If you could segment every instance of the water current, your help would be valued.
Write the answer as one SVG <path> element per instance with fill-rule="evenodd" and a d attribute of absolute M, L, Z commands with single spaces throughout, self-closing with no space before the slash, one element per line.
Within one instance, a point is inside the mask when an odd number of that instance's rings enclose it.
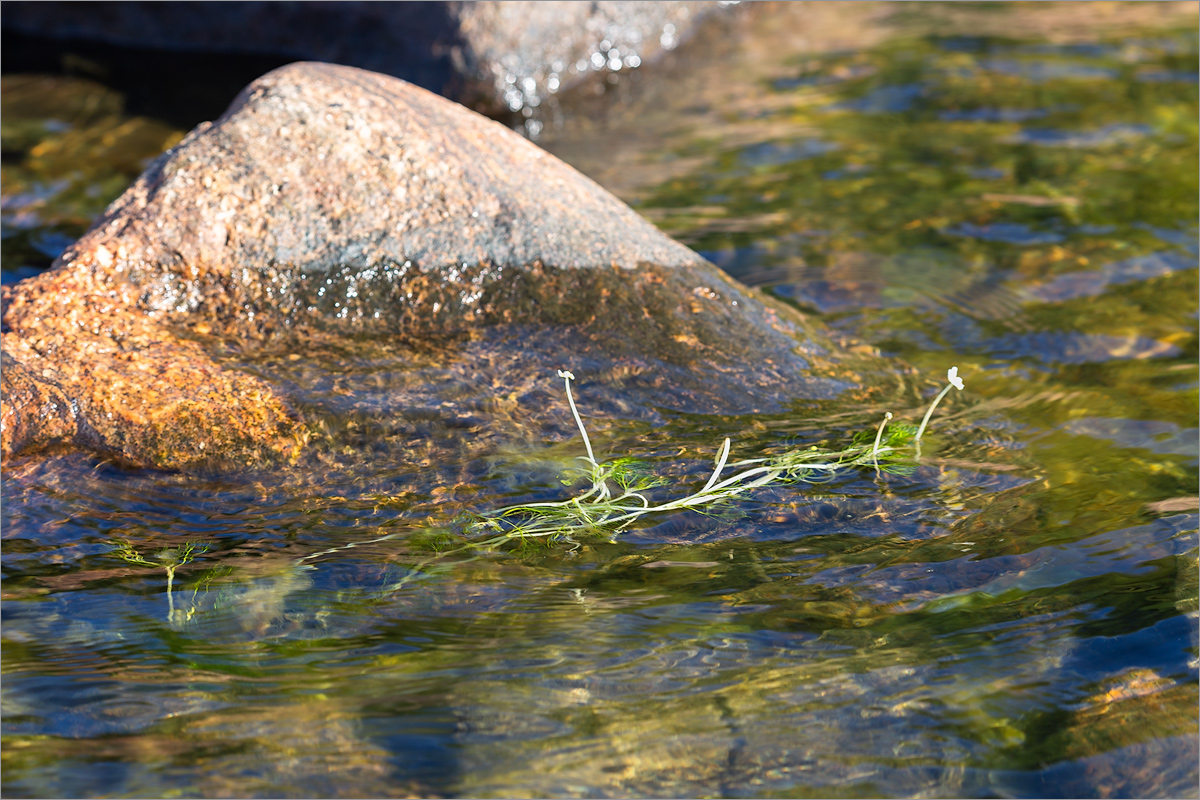
<path fill-rule="evenodd" d="M 246 358 L 245 368 L 288 371 L 328 436 L 293 468 L 203 476 L 131 469 L 79 453 L 17 458 L 3 472 L 3 793 L 7 796 L 931 796 L 984 797 L 1197 796 L 1197 43 L 1195 6 L 990 6 L 794 4 L 723 17 L 655 65 L 594 81 L 545 103 L 541 142 L 733 276 L 821 321 L 848 344 L 916 368 L 927 403 L 954 365 L 966 382 L 938 408 L 920 460 L 902 474 L 848 469 L 826 483 L 767 487 L 711 515 L 676 511 L 613 538 L 428 560 L 458 538 L 457 516 L 556 493 L 582 447 L 553 374 L 540 397 L 553 424 L 530 424 L 520 396 L 492 398 L 487 421 L 400 407 L 404 387 L 445 376 L 437 350 L 414 355 L 381 341 Z M 180 130 L 124 109 L 121 91 L 81 77 L 6 74 L 3 89 L 3 266 L 5 283 L 39 272 Z M 911 419 L 924 409 L 899 396 L 895 407 L 802 403 L 772 414 L 717 417 L 609 405 L 589 425 L 597 457 L 631 456 L 668 478 L 667 495 L 699 487 L 725 435 L 744 458 L 815 441 L 838 443 L 892 411 Z M 586 364 L 575 368 L 580 412 L 589 417 Z"/>

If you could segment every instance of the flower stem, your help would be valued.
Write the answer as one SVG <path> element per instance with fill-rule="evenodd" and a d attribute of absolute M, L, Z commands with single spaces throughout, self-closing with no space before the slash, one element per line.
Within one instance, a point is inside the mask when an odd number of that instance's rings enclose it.
<path fill-rule="evenodd" d="M 586 429 L 575 404 L 571 390 L 571 382 L 574 378 L 573 374 L 569 372 L 559 371 L 559 375 L 564 378 L 567 397 L 570 408 L 584 442 L 587 454 L 587 459 L 594 467 L 598 466 L 598 462 L 596 462 Z"/>
<path fill-rule="evenodd" d="M 935 398 L 928 409 L 915 436 L 915 442 L 919 443 L 924 432 L 936 407 L 940 402 L 948 393 L 953 386 L 948 384 Z"/>
<path fill-rule="evenodd" d="M 887 423 L 894 417 L 890 411 L 885 413 L 885 417 L 879 425 L 872 449 L 872 458 L 877 474 L 879 470 L 878 457 L 882 435 Z"/>

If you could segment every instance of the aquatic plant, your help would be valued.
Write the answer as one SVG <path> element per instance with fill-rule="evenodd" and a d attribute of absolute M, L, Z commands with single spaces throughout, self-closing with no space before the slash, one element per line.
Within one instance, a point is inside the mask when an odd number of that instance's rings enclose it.
<path fill-rule="evenodd" d="M 948 394 L 951 388 L 956 388 L 961 392 L 964 388 L 964 382 L 958 375 L 958 371 L 956 366 L 952 366 L 947 373 L 948 384 L 935 398 L 926 412 L 919 427 L 915 436 L 915 441 L 919 443 L 934 411 L 943 398 Z"/>
<path fill-rule="evenodd" d="M 161 549 L 152 556 L 153 560 L 146 558 L 126 540 L 115 540 L 111 543 L 116 547 L 115 555 L 128 563 L 135 565 L 164 568 L 167 579 L 166 585 L 168 604 L 169 619 L 175 622 L 176 612 L 173 595 L 173 587 L 175 571 L 178 567 L 193 561 L 196 557 L 209 549 L 207 545 L 190 541 L 178 547 Z"/>
<path fill-rule="evenodd" d="M 889 424 L 894 416 L 888 411 L 872 436 L 870 430 L 862 433 L 843 449 L 798 448 L 777 455 L 730 462 L 731 439 L 725 438 L 715 457 L 713 471 L 700 488 L 676 499 L 653 500 L 650 491 L 669 485 L 663 477 L 652 474 L 639 460 L 623 456 L 603 463 L 597 459 L 571 389 L 574 373 L 560 369 L 568 404 L 584 445 L 585 455 L 577 457 L 584 464 L 590 488 L 566 500 L 514 504 L 475 516 L 457 528 L 468 536 L 460 539 L 447 529 L 431 530 L 435 554 L 409 567 L 400 580 L 385 587 L 384 593 L 403 587 L 418 575 L 439 571 L 448 557 L 473 552 L 477 556 L 508 544 L 565 541 L 579 548 L 581 535 L 597 535 L 612 539 L 639 520 L 684 509 L 711 515 L 752 490 L 774 484 L 815 483 L 831 479 L 838 471 L 871 465 L 877 470 L 903 471 L 910 466 L 902 459 L 907 445 L 918 444 L 914 455 L 919 458 L 919 441 L 934 411 L 951 388 L 964 389 L 955 366 L 947 372 L 948 385 L 935 397 L 918 429 L 906 424 Z M 393 532 L 376 538 L 348 543 L 299 558 L 298 565 L 336 552 L 396 538 L 403 532 Z M 448 541 L 458 541 L 460 546 L 445 548 Z M 564 484 L 577 482 L 564 477 Z"/>
<path fill-rule="evenodd" d="M 575 535 L 594 532 L 612 537 L 645 517 L 688 509 L 708 513 L 755 489 L 773 484 L 802 482 L 811 483 L 829 479 L 839 470 L 872 465 L 878 470 L 896 464 L 903 446 L 920 440 L 936 407 L 952 387 L 963 390 L 963 382 L 954 366 L 947 373 L 949 384 L 934 399 L 915 434 L 908 425 L 887 425 L 894 416 L 888 411 L 870 444 L 858 439 L 839 450 L 825 450 L 815 447 L 793 450 L 774 456 L 730 462 L 731 440 L 726 437 L 717 454 L 711 475 L 701 488 L 680 498 L 655 502 L 646 493 L 667 483 L 661 478 L 642 470 L 635 459 L 621 458 L 601 464 L 595 457 L 588 434 L 571 391 L 573 372 L 560 370 L 570 410 L 581 435 L 586 453 L 579 458 L 586 466 L 591 485 L 587 490 L 567 500 L 516 504 L 483 515 L 468 527 L 471 532 L 493 532 L 499 535 L 477 545 L 488 546 L 512 540 L 540 539 L 568 541 L 578 545 Z M 734 473 L 723 478 L 726 469 Z"/>

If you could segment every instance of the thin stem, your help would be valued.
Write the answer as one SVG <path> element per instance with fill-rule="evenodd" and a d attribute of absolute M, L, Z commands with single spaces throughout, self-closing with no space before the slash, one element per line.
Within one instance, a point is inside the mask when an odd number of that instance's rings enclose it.
<path fill-rule="evenodd" d="M 890 411 L 885 413 L 885 417 L 879 425 L 872 449 L 872 459 L 877 473 L 879 472 L 878 457 L 882 435 L 888 421 L 894 417 Z"/>
<path fill-rule="evenodd" d="M 575 404 L 571 390 L 571 381 L 575 378 L 571 372 L 560 370 L 558 374 L 563 377 L 570 409 L 576 422 L 583 439 L 587 453 L 587 458 L 593 466 L 599 466 L 595 458 L 586 429 Z"/>
<path fill-rule="evenodd" d="M 306 561 L 341 551 L 364 545 L 376 543 L 392 539 L 403 534 L 400 532 L 392 533 L 368 540 L 354 542 L 309 554 L 296 560 L 297 565 L 301 564 Z"/>
<path fill-rule="evenodd" d="M 166 586 L 168 599 L 169 611 L 168 620 L 174 620 L 175 610 L 173 596 L 173 584 L 175 568 L 172 564 L 165 568 L 166 572 L 167 582 Z"/>
<path fill-rule="evenodd" d="M 893 414 L 890 411 L 885 413 L 885 417 L 879 425 L 872 449 L 872 459 L 876 461 L 879 452 L 882 435 L 888 421 L 889 421 L 893 418 Z"/>
<path fill-rule="evenodd" d="M 948 384 L 936 397 L 929 407 L 915 436 L 915 442 L 919 443 L 931 417 L 935 409 L 940 402 L 949 392 L 953 386 Z"/>
<path fill-rule="evenodd" d="M 725 465 L 730 452 L 731 440 L 726 437 L 721 451 L 716 462 L 716 466 L 712 475 L 701 491 L 702 493 L 711 488 L 718 479 L 721 471 Z"/>

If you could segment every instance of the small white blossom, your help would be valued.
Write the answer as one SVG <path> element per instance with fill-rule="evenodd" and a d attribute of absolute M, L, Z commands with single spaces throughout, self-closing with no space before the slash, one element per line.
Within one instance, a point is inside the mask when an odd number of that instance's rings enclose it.
<path fill-rule="evenodd" d="M 571 371 L 558 370 L 558 376 L 568 380 L 573 380 L 576 378 Z"/>
<path fill-rule="evenodd" d="M 952 385 L 960 391 L 964 389 L 964 382 L 958 375 L 958 370 L 956 366 L 952 366 L 947 373 L 947 378 L 950 384 Z"/>

